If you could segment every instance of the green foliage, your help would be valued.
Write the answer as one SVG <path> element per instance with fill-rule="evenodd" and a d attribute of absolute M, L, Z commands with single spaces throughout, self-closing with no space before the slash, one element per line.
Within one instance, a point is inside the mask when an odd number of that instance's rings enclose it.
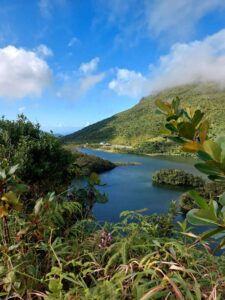
<path fill-rule="evenodd" d="M 205 181 L 203 185 L 195 188 L 195 189 L 201 197 L 203 197 L 208 203 L 210 200 L 214 200 L 218 202 L 218 196 L 225 192 L 225 184 L 223 184 L 220 182 L 209 182 Z M 180 202 L 179 202 L 182 212 L 186 213 L 193 208 L 198 208 L 198 206 L 195 202 L 194 200 L 188 192 L 186 192 L 182 194 L 180 198 Z"/>
<path fill-rule="evenodd" d="M 195 164 L 195 167 L 201 172 L 207 174 L 209 179 L 225 183 L 225 159 L 224 154 L 225 148 L 224 137 L 218 138 L 214 141 L 208 138 L 209 122 L 204 118 L 204 114 L 199 110 L 195 110 L 194 108 L 180 108 L 177 104 L 175 110 L 174 106 L 175 99 L 172 103 L 165 102 L 163 106 L 160 102 L 156 102 L 158 108 L 166 118 L 166 122 L 165 126 L 168 130 L 167 135 L 180 140 L 182 144 L 182 149 L 183 151 L 196 153 L 203 162 Z M 191 196 L 200 208 L 190 210 L 187 215 L 187 218 L 190 223 L 194 225 L 210 225 L 216 227 L 216 228 L 202 235 L 201 239 L 212 237 L 213 238 L 218 238 L 218 233 L 220 239 L 217 248 L 224 249 L 225 247 L 225 204 L 223 200 L 225 196 L 224 192 L 219 199 L 219 203 L 212 199 L 208 202 L 195 192 L 191 192 Z"/>
<path fill-rule="evenodd" d="M 124 219 L 116 224 L 107 224 L 103 227 L 96 223 L 85 220 L 77 221 L 75 225 L 67 224 L 74 211 L 79 211 L 81 206 L 77 203 L 69 208 L 54 194 L 50 194 L 37 201 L 33 213 L 23 216 L 17 213 L 11 216 L 9 227 L 11 235 L 15 239 L 15 243 L 3 250 L 0 259 L 0 282 L 1 290 L 4 296 L 26 299 L 68 299 L 149 299 L 150 295 L 154 299 L 163 299 L 167 297 L 174 299 L 208 299 L 215 289 L 218 297 L 224 298 L 224 281 L 225 271 L 223 267 L 224 257 L 212 257 L 204 248 L 198 249 L 193 246 L 189 238 L 179 236 L 179 241 L 175 238 L 176 232 L 173 224 L 176 211 L 174 203 L 167 215 L 144 215 L 140 212 L 123 212 L 120 216 Z M 102 237 L 111 236 L 106 246 L 102 247 Z M 57 217 L 59 210 L 62 215 L 66 213 L 61 219 Z M 91 179 L 96 182 L 96 176 Z"/>
<path fill-rule="evenodd" d="M 183 299 L 207 299 L 215 290 L 219 297 L 224 297 L 224 278 L 223 258 L 214 258 L 202 248 L 201 250 L 194 248 L 189 238 L 180 236 L 178 242 L 177 238 L 178 234 L 174 227 L 174 219 L 177 213 L 175 203 L 173 203 L 167 215 L 142 215 L 144 211 L 134 212 L 126 211 L 121 214 L 122 221 L 116 224 L 106 224 L 102 226 L 90 219 L 83 219 L 84 204 L 81 199 L 90 199 L 89 206 L 93 205 L 93 197 L 98 197 L 95 185 L 100 183 L 97 174 L 92 174 L 86 186 L 66 196 L 50 193 L 44 197 L 38 199 L 31 212 L 10 210 L 8 215 L 7 226 L 8 234 L 12 238 L 1 246 L 0 267 L 0 280 L 1 296 L 8 298 L 31 299 L 103 299 L 147 299 L 151 296 L 157 299 L 168 297 Z M 10 192 L 14 185 L 16 167 L 10 167 L 4 162 L 1 171 L 3 177 L 0 185 L 5 182 L 4 191 Z M 183 231 L 187 231 L 186 226 L 182 225 Z M 222 204 L 225 198 L 221 198 Z M 0 231 L 3 236 L 4 231 Z"/>
<path fill-rule="evenodd" d="M 74 160 L 75 160 L 75 165 L 78 169 L 79 167 L 79 175 L 82 176 L 88 176 L 92 173 L 99 173 L 113 169 L 115 166 L 115 164 L 109 161 L 93 155 L 89 155 L 76 151 L 74 152 L 72 152 Z"/>
<path fill-rule="evenodd" d="M 41 132 L 39 124 L 34 125 L 23 115 L 19 115 L 17 121 L 10 121 L 3 118 L 0 121 L 0 159 L 8 159 L 11 164 L 19 164 L 20 166 L 18 174 L 22 180 L 26 181 L 26 183 L 34 185 L 38 183 L 38 186 L 47 191 L 52 188 L 56 188 L 59 183 L 68 182 L 70 179 L 69 169 L 73 160 L 72 154 L 63 148 L 59 139 L 50 134 Z"/>

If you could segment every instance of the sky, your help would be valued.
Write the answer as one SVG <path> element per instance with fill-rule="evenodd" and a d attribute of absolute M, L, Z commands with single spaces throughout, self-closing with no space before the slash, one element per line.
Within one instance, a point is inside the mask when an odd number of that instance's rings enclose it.
<path fill-rule="evenodd" d="M 142 97 L 173 86 L 196 82 L 213 81 L 225 87 L 225 0 L 60 0 L 0 0 L 0 114 L 11 120 L 16 119 L 17 115 L 23 113 L 33 122 L 39 122 L 43 130 L 64 134 L 70 133 L 129 108 L 138 103 Z"/>

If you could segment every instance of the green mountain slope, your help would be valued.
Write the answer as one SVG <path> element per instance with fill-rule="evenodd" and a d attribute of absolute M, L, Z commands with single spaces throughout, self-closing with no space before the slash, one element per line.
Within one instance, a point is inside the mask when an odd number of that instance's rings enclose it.
<path fill-rule="evenodd" d="M 114 144 L 135 145 L 149 140 L 156 137 L 160 136 L 159 130 L 162 125 L 162 121 L 163 117 L 155 113 L 155 109 L 154 101 L 158 98 L 164 100 L 169 100 L 176 96 L 180 97 L 182 101 L 182 105 L 189 106 L 200 107 L 206 114 L 212 125 L 212 135 L 225 134 L 225 90 L 212 83 L 208 83 L 206 84 L 186 85 L 163 91 L 155 95 L 143 98 L 139 103 L 130 109 L 115 115 L 109 118 L 89 126 L 72 134 L 68 135 L 63 138 L 63 141 L 67 143 L 98 143 L 102 141 L 106 141 Z"/>

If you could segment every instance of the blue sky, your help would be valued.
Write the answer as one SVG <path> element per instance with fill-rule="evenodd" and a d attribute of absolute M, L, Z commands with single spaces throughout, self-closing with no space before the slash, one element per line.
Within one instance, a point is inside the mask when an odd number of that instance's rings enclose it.
<path fill-rule="evenodd" d="M 225 0 L 61 0 L 0 0 L 0 92 L 1 114 L 10 119 L 15 119 L 18 113 L 24 113 L 30 120 L 39 122 L 44 130 L 52 130 L 57 133 L 69 133 L 131 107 L 137 103 L 144 96 L 165 88 L 197 81 L 214 81 L 223 86 L 225 82 Z"/>

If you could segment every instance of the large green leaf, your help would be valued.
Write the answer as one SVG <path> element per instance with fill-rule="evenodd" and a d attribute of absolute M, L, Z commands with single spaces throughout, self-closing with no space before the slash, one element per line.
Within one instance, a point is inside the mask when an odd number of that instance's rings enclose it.
<path fill-rule="evenodd" d="M 201 172 L 209 175 L 215 175 L 220 176 L 221 172 L 221 170 L 217 164 L 216 163 L 212 163 L 206 162 L 208 163 L 198 163 L 194 165 L 196 169 L 197 169 Z"/>
<path fill-rule="evenodd" d="M 197 153 L 197 155 L 201 160 L 206 161 L 212 160 L 212 157 L 207 153 L 201 150 L 200 149 Z"/>
<path fill-rule="evenodd" d="M 190 140 L 194 140 L 193 139 L 195 135 L 195 126 L 192 124 L 188 122 L 183 122 L 178 125 L 179 134 L 180 136 Z"/>
<path fill-rule="evenodd" d="M 201 144 L 203 144 L 207 137 L 207 135 L 209 128 L 209 122 L 206 120 L 202 122 L 199 128 L 199 136 Z"/>
<path fill-rule="evenodd" d="M 171 104 L 172 107 L 175 113 L 177 113 L 180 103 L 180 99 L 181 98 L 177 97 L 174 99 L 173 100 Z"/>
<path fill-rule="evenodd" d="M 13 191 L 10 191 L 4 194 L 3 195 L 1 199 L 2 201 L 6 202 L 11 205 L 13 205 L 17 203 L 18 203 L 19 200 L 17 196 Z"/>
<path fill-rule="evenodd" d="M 211 225 L 215 226 L 219 225 L 213 221 L 209 219 L 204 218 L 206 217 L 201 217 L 196 214 L 201 209 L 193 209 L 191 210 L 187 213 L 187 218 L 188 222 L 192 224 L 193 225 L 199 226 L 204 225 Z"/>
<path fill-rule="evenodd" d="M 220 145 L 215 142 L 211 140 L 206 140 L 203 144 L 203 148 L 205 152 L 209 154 L 215 161 L 220 162 L 221 158 L 221 154 L 222 150 L 220 146 Z"/>
<path fill-rule="evenodd" d="M 204 218 L 208 220 L 210 220 L 214 222 L 219 225 L 219 221 L 217 215 L 218 205 L 216 201 L 212 200 L 208 205 L 207 208 L 203 208 L 198 210 L 198 212 L 196 212 L 196 215 L 202 218 Z"/>
<path fill-rule="evenodd" d="M 162 111 L 168 114 L 172 113 L 171 112 L 171 107 L 169 103 L 161 101 L 162 100 L 157 99 L 155 102 L 156 106 Z"/>
<path fill-rule="evenodd" d="M 210 201 L 206 208 L 196 209 L 192 209 L 192 210 L 188 212 L 187 217 L 189 222 L 194 225 L 215 225 L 219 226 L 220 224 L 219 220 L 217 216 L 218 204 L 215 202 L 217 201 Z"/>
<path fill-rule="evenodd" d="M 165 123 L 165 127 L 172 132 L 178 132 L 177 128 L 173 125 L 171 123 L 167 123 L 166 125 Z"/>
<path fill-rule="evenodd" d="M 220 160 L 221 162 L 224 166 L 225 169 L 225 136 L 219 136 L 218 138 L 217 136 L 216 143 L 220 146 L 221 150 L 221 158 Z"/>
<path fill-rule="evenodd" d="M 204 115 L 204 113 L 199 110 L 196 110 L 192 119 L 192 123 L 195 127 L 199 124 L 202 119 Z"/>
<path fill-rule="evenodd" d="M 208 204 L 207 203 L 196 191 L 192 190 L 193 191 L 189 191 L 190 196 L 191 196 L 198 205 L 198 206 L 202 208 L 206 208 L 206 209 L 208 208 Z"/>
<path fill-rule="evenodd" d="M 215 229 L 211 229 L 207 231 L 206 231 L 201 235 L 201 239 L 204 240 L 208 239 L 209 238 L 214 238 L 212 237 L 217 238 L 218 236 L 218 234 L 225 234 L 225 228 L 219 227 Z"/>
<path fill-rule="evenodd" d="M 223 206 L 225 206 L 225 192 L 221 195 L 220 195 L 219 199 L 219 203 Z"/>

